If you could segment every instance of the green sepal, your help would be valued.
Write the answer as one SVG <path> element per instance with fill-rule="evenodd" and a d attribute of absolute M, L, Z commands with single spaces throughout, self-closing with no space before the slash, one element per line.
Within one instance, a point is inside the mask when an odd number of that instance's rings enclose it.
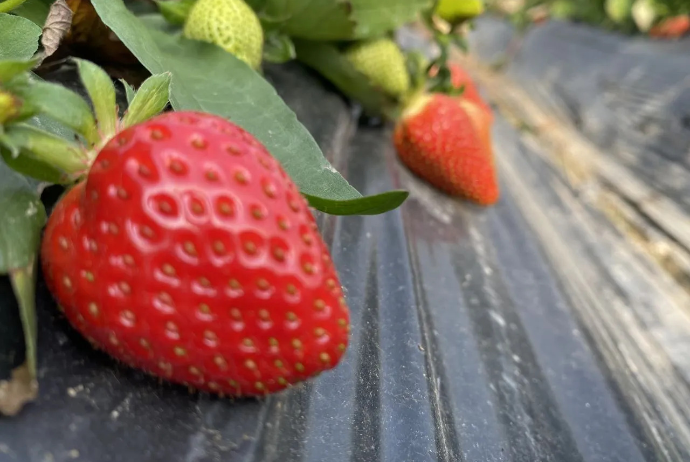
<path fill-rule="evenodd" d="M 99 142 L 99 136 L 94 118 L 89 105 L 82 97 L 61 85 L 42 81 L 36 78 L 28 78 L 24 79 L 18 78 L 11 81 L 6 88 L 24 101 L 24 103 L 35 109 L 35 113 L 40 113 L 61 123 L 83 137 L 91 146 Z"/>
<path fill-rule="evenodd" d="M 65 173 L 70 177 L 75 178 L 84 172 L 88 165 L 88 158 L 78 145 L 62 138 L 27 124 L 14 124 L 7 127 L 0 138 L 0 142 L 10 150 L 13 157 L 24 155 L 51 166 Z M 24 172 L 33 176 L 30 172 Z"/>
<path fill-rule="evenodd" d="M 410 94 L 415 94 L 422 90 L 425 86 L 428 80 L 428 75 L 429 59 L 424 54 L 417 50 L 413 50 L 405 53 L 406 63 L 406 67 L 409 74 L 411 83 Z"/>
<path fill-rule="evenodd" d="M 125 91 L 126 99 L 129 107 L 131 104 L 134 98 L 136 92 L 132 86 L 126 81 L 123 79 L 119 79 L 120 83 L 122 84 Z"/>
<path fill-rule="evenodd" d="M 37 64 L 37 60 L 20 61 L 10 60 L 0 60 L 0 84 L 6 83 L 8 82 L 17 76 L 30 70 Z"/>
<path fill-rule="evenodd" d="M 169 72 L 152 76 L 145 81 L 134 95 L 130 103 L 129 107 L 122 120 L 121 124 L 123 128 L 129 127 L 145 121 L 163 111 L 169 102 L 171 75 Z"/>
<path fill-rule="evenodd" d="M 293 42 L 290 37 L 277 31 L 271 31 L 266 34 L 263 51 L 263 60 L 274 63 L 283 63 L 291 60 L 296 57 L 295 47 Z"/>
<path fill-rule="evenodd" d="M 115 88 L 112 80 L 104 70 L 91 62 L 79 59 L 75 59 L 78 66 L 78 70 L 81 80 L 85 87 L 93 106 L 97 125 L 101 140 L 106 141 L 110 139 L 117 131 L 118 116 Z"/>

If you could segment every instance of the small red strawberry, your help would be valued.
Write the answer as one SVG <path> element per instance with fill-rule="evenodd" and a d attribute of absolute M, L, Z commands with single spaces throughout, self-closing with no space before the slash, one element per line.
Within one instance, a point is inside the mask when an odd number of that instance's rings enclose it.
<path fill-rule="evenodd" d="M 412 171 L 445 192 L 466 198 L 481 205 L 491 205 L 499 199 L 499 192 L 490 142 L 489 124 L 482 121 L 482 116 L 486 117 L 485 113 L 471 102 L 435 92 L 418 97 L 404 112 L 395 129 L 394 142 L 400 158 Z"/>
<path fill-rule="evenodd" d="M 464 87 L 461 97 L 467 99 L 483 109 L 489 114 L 491 115 L 491 121 L 493 121 L 493 112 L 491 108 L 482 97 L 477 88 L 476 84 L 467 71 L 459 65 L 454 63 L 448 63 L 448 69 L 450 70 L 451 82 L 452 86 L 457 89 Z M 432 68 L 429 73 L 430 77 L 434 77 L 438 71 L 436 68 Z"/>
<path fill-rule="evenodd" d="M 42 246 L 43 267 L 49 287 L 72 324 L 89 340 L 123 362 L 168 379 L 205 390 L 233 395 L 260 395 L 277 391 L 337 365 L 348 343 L 349 316 L 337 274 L 305 200 L 279 164 L 253 136 L 223 118 L 197 113 L 167 113 L 120 132 L 101 149 L 85 181 L 72 188 L 57 205 L 47 225 Z"/>
<path fill-rule="evenodd" d="M 649 30 L 649 36 L 656 38 L 661 38 L 676 39 L 682 37 L 690 32 L 690 15 L 680 15 L 672 17 L 663 20 Z"/>

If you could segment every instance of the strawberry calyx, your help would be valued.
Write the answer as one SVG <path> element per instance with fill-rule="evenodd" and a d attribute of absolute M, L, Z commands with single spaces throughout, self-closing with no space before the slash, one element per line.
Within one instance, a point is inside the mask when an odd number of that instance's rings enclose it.
<path fill-rule="evenodd" d="M 118 110 L 113 82 L 101 68 L 87 61 L 75 60 L 81 80 L 92 104 L 93 111 L 81 96 L 59 85 L 43 81 L 28 73 L 35 61 L 0 61 L 0 152 L 8 165 L 23 174 L 40 180 L 65 184 L 76 182 L 87 173 L 100 150 L 118 133 L 128 127 L 146 120 L 160 113 L 168 105 L 170 78 L 170 73 L 155 75 L 146 80 L 134 95 L 122 119 L 118 119 Z M 61 136 L 42 128 L 46 118 L 75 133 L 72 137 Z"/>
<path fill-rule="evenodd" d="M 411 97 L 408 101 L 403 110 L 401 115 L 403 119 L 408 119 L 413 117 L 422 111 L 428 103 L 433 97 L 433 95 L 425 92 L 421 92 Z"/>
<path fill-rule="evenodd" d="M 451 71 L 448 65 L 451 47 L 455 46 L 466 53 L 467 45 L 463 31 L 466 31 L 467 22 L 482 11 L 483 7 L 480 0 L 473 0 L 468 3 L 479 5 L 479 9 L 473 7 L 466 11 L 466 5 L 457 5 L 464 2 L 437 0 L 429 10 L 425 11 L 422 15 L 423 22 L 432 36 L 433 40 L 439 51 L 438 55 L 427 66 L 425 75 L 429 77 L 427 84 L 429 92 L 442 93 L 452 96 L 459 96 L 464 89 L 453 85 Z"/>

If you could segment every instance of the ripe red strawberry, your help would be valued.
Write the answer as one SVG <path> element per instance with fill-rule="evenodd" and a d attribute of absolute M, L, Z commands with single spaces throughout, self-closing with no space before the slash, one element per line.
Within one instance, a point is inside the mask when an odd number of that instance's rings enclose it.
<path fill-rule="evenodd" d="M 499 199 L 499 192 L 492 153 L 490 148 L 489 125 L 482 122 L 478 115 L 485 114 L 471 102 L 436 93 L 419 97 L 406 109 L 396 127 L 394 141 L 399 157 L 413 172 L 447 193 L 460 196 L 482 205 L 491 205 Z"/>
<path fill-rule="evenodd" d="M 477 88 L 476 84 L 467 71 L 457 64 L 449 62 L 448 67 L 451 73 L 451 83 L 454 88 L 458 89 L 464 86 L 462 98 L 467 99 L 486 111 L 491 117 L 490 121 L 493 121 L 493 113 L 491 108 L 482 97 Z M 438 72 L 436 68 L 432 68 L 429 73 L 432 78 Z"/>
<path fill-rule="evenodd" d="M 672 17 L 663 20 L 659 23 L 651 28 L 649 32 L 649 36 L 656 38 L 663 38 L 676 39 L 682 37 L 690 32 L 690 15 L 680 15 Z"/>
<path fill-rule="evenodd" d="M 188 112 L 164 114 L 120 133 L 100 151 L 85 181 L 69 191 L 57 205 L 46 228 L 42 249 L 43 268 L 49 287 L 72 324 L 93 343 L 123 362 L 162 377 L 209 391 L 235 395 L 261 395 L 282 389 L 337 365 L 348 343 L 349 314 L 334 267 L 308 206 L 279 164 L 253 136 L 220 117 Z"/>

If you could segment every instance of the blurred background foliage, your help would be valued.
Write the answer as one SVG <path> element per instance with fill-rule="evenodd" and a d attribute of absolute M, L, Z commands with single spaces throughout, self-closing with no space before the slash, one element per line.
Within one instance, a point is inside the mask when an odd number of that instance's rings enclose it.
<path fill-rule="evenodd" d="M 521 28 L 533 23 L 538 23 L 549 18 L 588 23 L 608 29 L 630 34 L 648 32 L 665 21 L 683 19 L 690 14 L 690 0 L 487 0 L 487 9 L 510 17 L 515 24 Z"/>

